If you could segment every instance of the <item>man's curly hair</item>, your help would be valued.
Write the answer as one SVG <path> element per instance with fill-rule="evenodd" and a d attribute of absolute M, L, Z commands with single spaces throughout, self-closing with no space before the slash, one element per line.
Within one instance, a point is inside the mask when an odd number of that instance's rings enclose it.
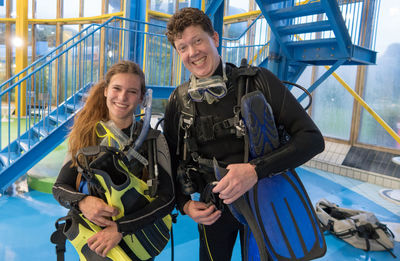
<path fill-rule="evenodd" d="M 168 41 L 172 44 L 174 48 L 176 48 L 174 43 L 175 39 L 180 37 L 185 29 L 190 26 L 195 26 L 200 25 L 205 32 L 207 32 L 211 37 L 215 32 L 210 19 L 204 12 L 196 8 L 188 7 L 187 8 L 183 8 L 177 11 L 170 19 L 167 24 L 167 30 L 166 34 Z"/>

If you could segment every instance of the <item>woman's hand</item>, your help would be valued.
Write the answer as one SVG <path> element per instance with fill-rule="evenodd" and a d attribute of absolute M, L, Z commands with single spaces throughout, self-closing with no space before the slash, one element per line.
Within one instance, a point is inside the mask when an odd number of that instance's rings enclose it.
<path fill-rule="evenodd" d="M 90 249 L 99 255 L 99 256 L 106 257 L 107 253 L 113 248 L 118 245 L 122 238 L 122 235 L 118 230 L 116 222 L 110 221 L 112 224 L 108 226 L 91 237 L 89 238 L 87 242 Z"/>
<path fill-rule="evenodd" d="M 118 215 L 119 211 L 117 208 L 108 205 L 101 199 L 97 197 L 91 196 L 87 196 L 79 202 L 79 208 L 83 215 L 92 222 L 101 227 L 110 226 L 116 222 L 111 221 L 111 217 Z"/>

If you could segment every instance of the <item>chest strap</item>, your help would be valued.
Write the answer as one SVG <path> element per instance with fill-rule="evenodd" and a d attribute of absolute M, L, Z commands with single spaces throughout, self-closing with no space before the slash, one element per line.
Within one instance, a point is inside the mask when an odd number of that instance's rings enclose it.
<path fill-rule="evenodd" d="M 243 120 L 241 118 L 241 99 L 245 93 L 247 93 L 250 89 L 250 78 L 254 77 L 257 73 L 257 68 L 248 66 L 246 59 L 242 59 L 241 67 L 232 69 L 231 74 L 236 79 L 238 79 L 238 85 L 237 102 L 233 109 L 234 116 L 232 117 L 216 123 L 212 122 L 212 128 L 207 127 L 207 132 L 210 133 L 209 137 L 219 138 L 229 134 L 234 134 L 239 138 L 244 137 L 244 149 L 245 153 L 244 158 L 244 162 L 248 162 L 248 138 L 246 134 L 246 131 Z M 189 83 L 185 83 L 177 89 L 178 95 L 178 100 L 180 101 L 182 110 L 179 122 L 179 128 L 184 131 L 183 142 L 183 153 L 182 160 L 185 162 L 190 160 L 189 155 L 190 153 L 194 162 L 198 151 L 197 142 L 196 137 L 192 136 L 193 132 L 190 130 L 194 126 L 195 116 L 195 105 L 187 94 L 189 86 Z M 181 142 L 179 134 L 178 136 L 177 156 L 179 154 L 179 150 Z M 208 119 L 204 119 L 204 121 L 208 121 Z"/>

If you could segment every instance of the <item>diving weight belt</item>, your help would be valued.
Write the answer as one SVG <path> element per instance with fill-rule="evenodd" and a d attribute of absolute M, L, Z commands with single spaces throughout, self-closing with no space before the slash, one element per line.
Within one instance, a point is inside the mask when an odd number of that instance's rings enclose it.
<path fill-rule="evenodd" d="M 85 167 L 77 161 L 83 170 L 83 175 L 87 181 L 88 190 L 90 195 L 98 196 L 102 198 L 110 205 L 117 207 L 119 210 L 119 215 L 112 218 L 116 220 L 127 214 L 132 213 L 137 210 L 144 208 L 147 204 L 155 199 L 144 192 L 149 189 L 147 184 L 128 170 L 126 160 L 123 153 L 115 148 L 100 146 L 96 146 L 83 149 L 78 152 L 77 158 L 85 154 L 84 159 L 88 155 L 93 155 L 97 154 L 101 151 L 99 156 Z M 91 222 L 82 215 L 71 214 L 66 222 L 64 233 L 78 252 L 81 260 L 112 260 L 116 261 L 135 260 L 147 260 L 159 254 L 169 241 L 172 219 L 170 215 L 161 218 L 139 230 L 132 234 L 125 234 L 119 245 L 115 247 L 108 253 L 106 258 L 102 258 L 89 249 L 87 245 L 87 239 L 102 229 Z"/>
<path fill-rule="evenodd" d="M 245 209 L 238 208 L 235 202 L 229 206 L 234 216 L 240 221 L 246 225 L 244 260 L 309 260 L 323 256 L 326 251 L 326 243 L 312 204 L 302 183 L 294 169 L 290 169 L 259 180 L 256 185 L 238 200 L 247 202 L 251 213 Z M 249 142 L 250 160 L 271 152 L 279 146 L 279 137 L 271 109 L 260 90 L 243 95 L 241 103 L 241 112 L 248 134 Z M 254 229 L 253 223 L 258 223 L 258 231 Z M 264 251 L 266 250 L 268 258 L 265 257 Z M 218 180 L 223 177 L 216 176 Z"/>

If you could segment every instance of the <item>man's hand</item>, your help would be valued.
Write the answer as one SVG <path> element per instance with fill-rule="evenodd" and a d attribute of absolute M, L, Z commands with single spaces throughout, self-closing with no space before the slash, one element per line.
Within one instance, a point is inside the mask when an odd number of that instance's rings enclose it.
<path fill-rule="evenodd" d="M 87 196 L 79 202 L 79 208 L 83 215 L 92 222 L 99 226 L 103 227 L 107 226 L 111 226 L 114 222 L 110 220 L 111 217 L 118 215 L 119 211 L 118 209 L 108 205 L 101 199 L 97 197 L 91 196 Z"/>
<path fill-rule="evenodd" d="M 258 177 L 255 170 L 255 166 L 248 163 L 241 163 L 239 164 L 231 164 L 227 166 L 228 172 L 218 183 L 213 190 L 214 193 L 219 193 L 219 197 L 222 199 L 225 204 L 231 204 L 237 199 L 253 187 L 258 181 Z"/>
<path fill-rule="evenodd" d="M 216 209 L 214 205 L 207 206 L 205 203 L 197 201 L 189 200 L 184 206 L 183 211 L 188 215 L 197 223 L 206 225 L 210 225 L 214 223 L 221 215 L 221 211 Z"/>
<path fill-rule="evenodd" d="M 87 242 L 90 249 L 98 254 L 99 256 L 106 257 L 107 253 L 113 248 L 120 242 L 122 238 L 122 234 L 118 231 L 117 225 L 115 222 L 111 221 L 112 225 L 108 226 L 91 237 L 89 238 Z"/>

